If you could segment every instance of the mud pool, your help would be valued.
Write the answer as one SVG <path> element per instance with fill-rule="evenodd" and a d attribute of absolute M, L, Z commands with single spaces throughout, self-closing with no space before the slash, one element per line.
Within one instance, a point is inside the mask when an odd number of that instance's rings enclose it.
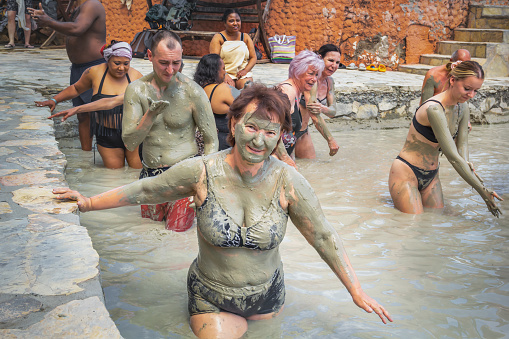
<path fill-rule="evenodd" d="M 441 158 L 440 176 L 444 192 L 445 208 L 440 211 L 427 211 L 422 215 L 406 215 L 393 208 L 387 185 L 389 169 L 404 142 L 407 129 L 342 131 L 331 129 L 341 148 L 337 156 L 329 158 L 326 143 L 315 130 L 311 128 L 318 158 L 313 161 L 298 161 L 299 169 L 311 184 L 320 200 L 323 210 L 342 238 L 353 265 L 365 291 L 385 306 L 393 316 L 395 322 L 384 326 L 377 316 L 368 314 L 355 306 L 346 290 L 314 250 L 291 224 L 280 249 L 284 267 L 287 296 L 284 310 L 277 318 L 266 321 L 250 321 L 246 338 L 439 338 L 502 338 L 509 332 L 509 136 L 507 124 L 475 127 L 470 135 L 470 158 L 488 187 L 493 188 L 506 200 L 501 205 L 503 216 L 498 220 L 490 214 L 482 200 L 456 173 L 445 157 Z M 186 279 L 187 269 L 197 254 L 196 226 L 183 234 L 164 230 L 163 223 L 141 219 L 138 206 L 81 214 L 81 224 L 86 227 L 101 258 L 101 276 L 107 308 L 124 338 L 185 338 L 193 336 L 188 324 Z M 95 166 L 93 154 L 70 147 L 63 142 L 61 148 L 68 160 L 66 178 L 70 186 L 89 196 L 137 180 L 138 169 L 109 170 L 103 167 L 97 153 Z"/>

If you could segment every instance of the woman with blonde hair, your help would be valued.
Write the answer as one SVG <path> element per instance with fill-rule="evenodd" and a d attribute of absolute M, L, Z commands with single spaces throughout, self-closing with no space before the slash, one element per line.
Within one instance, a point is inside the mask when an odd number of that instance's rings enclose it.
<path fill-rule="evenodd" d="M 495 198 L 502 200 L 496 192 L 488 190 L 474 171 L 468 157 L 468 132 L 469 110 L 466 103 L 469 99 L 473 98 L 484 82 L 484 73 L 482 67 L 475 61 L 457 62 L 447 64 L 449 72 L 449 88 L 445 91 L 424 102 L 417 110 L 414 116 L 403 148 L 392 165 L 389 178 L 389 189 L 396 208 L 405 213 L 416 214 L 422 213 L 424 207 L 431 208 L 443 208 L 444 204 L 441 184 L 438 173 L 440 151 L 444 154 L 457 172 L 482 197 L 491 213 L 498 217 L 501 212 L 495 202 Z"/>

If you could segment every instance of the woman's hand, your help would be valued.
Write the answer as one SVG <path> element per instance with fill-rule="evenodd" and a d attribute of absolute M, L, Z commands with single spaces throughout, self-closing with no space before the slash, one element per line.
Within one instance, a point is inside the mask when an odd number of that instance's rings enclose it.
<path fill-rule="evenodd" d="M 306 107 L 310 113 L 317 115 L 321 113 L 325 113 L 328 108 L 325 106 L 317 102 L 312 102 L 314 103 L 308 103 L 306 106 Z"/>
<path fill-rule="evenodd" d="M 48 100 L 44 101 L 35 101 L 36 106 L 39 107 L 43 107 L 48 106 L 50 109 L 50 113 L 51 111 L 52 113 L 56 106 L 56 103 L 52 100 Z"/>
<path fill-rule="evenodd" d="M 240 79 L 245 76 L 248 72 L 244 69 L 242 70 L 240 70 L 237 74 L 236 76 L 238 80 L 239 79 Z"/>
<path fill-rule="evenodd" d="M 60 117 L 61 115 L 62 119 L 61 120 L 62 122 L 66 120 L 72 116 L 78 113 L 79 105 L 78 107 L 74 107 L 70 109 L 65 110 L 55 114 L 54 114 L 47 118 L 50 119 L 51 119 L 55 117 Z"/>
<path fill-rule="evenodd" d="M 363 290 L 359 288 L 353 292 L 349 292 L 352 294 L 352 298 L 355 304 L 369 313 L 375 312 L 381 319 L 384 324 L 387 323 L 386 319 L 391 322 L 393 321 L 388 311 L 385 310 L 383 306 L 379 305 L 376 301 L 367 295 Z"/>
<path fill-rule="evenodd" d="M 225 82 L 229 85 L 233 87 L 235 87 L 235 83 L 233 79 L 228 75 L 230 74 L 226 74 L 225 77 L 225 81 L 223 82 Z"/>
<path fill-rule="evenodd" d="M 53 193 L 57 195 L 56 198 L 60 200 L 68 200 L 77 201 L 78 208 L 82 212 L 86 212 L 91 210 L 91 199 L 86 197 L 82 195 L 77 191 L 72 190 L 68 188 L 53 188 Z"/>
<path fill-rule="evenodd" d="M 503 201 L 503 199 L 494 191 L 489 191 L 489 190 L 485 188 L 485 190 L 488 194 L 484 199 L 487 206 L 489 210 L 492 214 L 498 218 L 502 213 L 498 206 L 496 205 L 495 198 L 499 200 L 499 201 Z"/>
<path fill-rule="evenodd" d="M 339 148 L 338 144 L 336 142 L 332 137 L 328 142 L 328 145 L 330 150 L 329 154 L 330 156 L 334 156 L 338 152 Z"/>

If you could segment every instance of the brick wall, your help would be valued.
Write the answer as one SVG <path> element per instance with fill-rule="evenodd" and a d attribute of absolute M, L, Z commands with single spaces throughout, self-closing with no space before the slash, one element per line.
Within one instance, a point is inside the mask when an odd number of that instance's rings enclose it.
<path fill-rule="evenodd" d="M 466 26 L 468 4 L 509 5 L 509 0 L 490 0 L 473 2 L 469 0 L 399 0 L 386 1 L 352 0 L 272 0 L 266 27 L 269 36 L 276 34 L 297 35 L 296 52 L 306 49 L 317 50 L 322 44 L 329 43 L 339 44 L 343 52 L 342 59 L 343 63 L 370 63 L 374 61 L 382 62 L 390 67 L 395 67 L 400 63 L 417 63 L 419 54 L 434 53 L 437 42 L 441 40 L 452 40 L 453 29 Z M 145 0 L 134 0 L 130 11 L 118 0 L 103 0 L 107 15 L 107 41 L 112 39 L 131 41 L 135 33 L 149 26 L 144 20 L 148 7 Z M 208 41 L 184 41 L 184 55 L 203 55 L 208 53 Z M 193 30 L 219 31 L 224 29 L 222 22 L 201 22 L 194 25 Z M 243 23 L 242 31 L 247 32 L 254 24 Z M 161 2 L 154 0 L 154 4 Z M 229 0 L 216 0 L 225 2 Z"/>

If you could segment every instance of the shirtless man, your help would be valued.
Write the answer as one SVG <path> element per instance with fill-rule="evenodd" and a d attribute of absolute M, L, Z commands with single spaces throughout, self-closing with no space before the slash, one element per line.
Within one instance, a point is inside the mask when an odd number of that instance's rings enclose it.
<path fill-rule="evenodd" d="M 180 39 L 175 33 L 163 30 L 154 35 L 151 46 L 146 53 L 153 66 L 153 72 L 132 83 L 127 87 L 124 99 L 124 109 L 122 127 L 122 138 L 128 150 L 133 150 L 143 142 L 142 153 L 143 168 L 139 178 L 151 177 L 163 172 L 182 160 L 191 158 L 199 153 L 195 137 L 196 127 L 203 135 L 205 155 L 216 152 L 218 148 L 218 141 L 215 123 L 210 104 L 204 90 L 196 83 L 179 72 L 182 61 L 182 45 Z M 142 216 L 159 221 L 166 220 L 166 228 L 178 231 L 184 231 L 192 225 L 194 218 L 194 210 L 188 206 L 192 203 L 188 197 L 174 202 L 157 205 L 142 205 Z"/>
<path fill-rule="evenodd" d="M 446 68 L 446 65 L 442 65 L 431 68 L 425 75 L 422 88 L 421 99 L 420 105 L 421 104 L 430 98 L 446 90 L 449 82 L 448 79 L 449 72 Z M 458 49 L 451 55 L 450 62 L 462 61 L 466 61 L 470 60 L 470 54 L 468 50 L 464 49 Z"/>
<path fill-rule="evenodd" d="M 71 64 L 70 86 L 78 81 L 85 70 L 91 67 L 106 62 L 101 53 L 101 48 L 105 45 L 106 39 L 106 26 L 105 22 L 106 16 L 103 5 L 97 0 L 76 0 L 75 10 L 71 13 L 70 22 L 62 22 L 53 19 L 44 12 L 41 3 L 38 10 L 29 7 L 29 12 L 39 26 L 46 26 L 54 30 L 59 33 L 66 35 L 66 50 Z M 92 138 L 90 132 L 90 113 L 81 113 L 77 115 L 79 123 L 79 136 L 82 149 L 89 152 L 92 148 Z M 88 90 L 73 100 L 73 106 L 78 106 L 91 102 L 92 90 Z"/>

